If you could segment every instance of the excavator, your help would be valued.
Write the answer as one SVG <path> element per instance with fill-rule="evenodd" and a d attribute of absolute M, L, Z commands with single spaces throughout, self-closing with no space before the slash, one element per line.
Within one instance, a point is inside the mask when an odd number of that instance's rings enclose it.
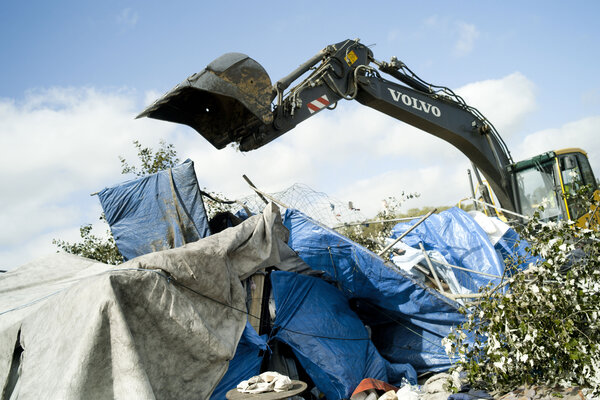
<path fill-rule="evenodd" d="M 325 109 L 334 109 L 340 100 L 354 100 L 431 134 L 451 144 L 471 160 L 478 181 L 487 180 L 502 209 L 512 215 L 530 217 L 540 205 L 544 204 L 542 220 L 573 220 L 582 224 L 600 221 L 595 209 L 590 211 L 571 201 L 566 194 L 576 190 L 579 185 L 589 185 L 598 197 L 598 186 L 585 151 L 575 148 L 552 151 L 518 162 L 514 161 L 506 145 L 492 124 L 476 109 L 447 87 L 433 85 L 421 79 L 401 61 L 394 57 L 388 62 L 376 61 L 371 50 L 357 39 L 349 39 L 326 47 L 273 85 L 269 76 L 259 63 L 243 53 L 227 53 L 214 60 L 205 69 L 189 77 L 145 109 L 137 118 L 146 117 L 188 125 L 199 133 L 215 147 L 221 149 L 230 144 L 237 144 L 240 151 L 251 151 L 268 143 Z M 491 201 L 490 194 L 484 191 L 485 199 Z"/>

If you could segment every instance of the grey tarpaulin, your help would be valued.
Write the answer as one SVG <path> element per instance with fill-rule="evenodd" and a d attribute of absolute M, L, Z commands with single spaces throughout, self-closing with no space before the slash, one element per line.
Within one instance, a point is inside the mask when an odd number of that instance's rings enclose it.
<path fill-rule="evenodd" d="M 115 267 L 74 256 L 57 254 L 26 265 L 0 276 L 0 386 L 3 398 L 36 399 L 207 399 L 227 369 L 228 361 L 232 358 L 246 322 L 245 308 L 245 292 L 240 281 L 260 268 L 278 264 L 280 248 L 287 239 L 287 231 L 275 206 L 269 204 L 262 215 L 253 216 L 238 226 L 182 247 L 144 255 Z"/>

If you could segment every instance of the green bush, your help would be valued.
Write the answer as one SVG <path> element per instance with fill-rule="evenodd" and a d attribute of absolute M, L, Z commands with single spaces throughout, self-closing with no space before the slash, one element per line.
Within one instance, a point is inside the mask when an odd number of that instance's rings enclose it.
<path fill-rule="evenodd" d="M 600 250 L 599 232 L 589 227 L 578 227 L 573 221 L 541 222 L 538 213 L 519 232 L 522 238 L 528 241 L 531 254 L 544 258 L 521 273 L 509 265 L 502 284 L 497 287 L 488 287 L 482 290 L 482 298 L 463 309 L 468 321 L 442 341 L 457 369 L 464 371 L 469 382 L 476 387 L 498 392 L 506 392 L 522 385 L 540 384 L 550 386 L 579 386 L 592 389 L 597 395 L 600 389 Z M 588 209 L 595 203 L 587 188 L 569 196 Z"/>

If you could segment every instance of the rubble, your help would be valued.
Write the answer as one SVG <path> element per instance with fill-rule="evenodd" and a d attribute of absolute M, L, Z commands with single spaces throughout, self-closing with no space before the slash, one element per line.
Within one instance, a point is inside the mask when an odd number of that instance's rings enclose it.
<path fill-rule="evenodd" d="M 62 398 L 99 397 L 222 398 L 235 387 L 251 393 L 261 389 L 262 371 L 275 371 L 289 378 L 282 387 L 302 380 L 308 387 L 304 399 L 359 399 L 363 395 L 355 392 L 365 378 L 390 384 L 378 399 L 444 399 L 449 397 L 447 369 L 452 365 L 440 341 L 464 319 L 458 308 L 482 286 L 499 281 L 504 273 L 504 259 L 525 255 L 522 247 L 516 248 L 507 242 L 516 238 L 513 230 L 456 208 L 396 226 L 389 241 L 395 241 L 391 258 L 382 258 L 330 228 L 341 220 L 333 218 L 326 225 L 289 206 L 282 215 L 273 203 L 251 217 L 257 206 L 243 201 L 244 211 L 226 220 L 221 232 L 211 231 L 190 160 L 180 166 L 143 179 L 155 184 L 133 181 L 102 191 L 99 196 L 119 248 L 130 261 L 114 267 L 62 255 L 44 259 L 2 275 L 0 279 L 0 332 L 4 344 L 0 353 L 0 372 L 10 392 L 28 399 L 44 394 Z M 417 375 L 442 372 L 418 387 Z M 48 372 L 74 368 L 68 375 Z M 530 394 L 515 392 L 516 399 Z"/>

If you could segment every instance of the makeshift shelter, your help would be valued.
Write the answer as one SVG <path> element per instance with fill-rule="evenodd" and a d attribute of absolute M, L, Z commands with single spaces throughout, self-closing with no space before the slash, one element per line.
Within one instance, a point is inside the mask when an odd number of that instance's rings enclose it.
<path fill-rule="evenodd" d="M 223 400 L 226 392 L 242 381 L 258 374 L 280 354 L 281 345 L 289 348 L 310 382 L 330 400 L 348 398 L 361 379 L 372 378 L 400 385 L 403 379 L 415 383 L 417 373 L 444 371 L 452 365 L 440 342 L 453 327 L 465 321 L 458 304 L 409 272 L 295 210 L 287 209 L 282 222 L 278 209 L 271 203 L 262 214 L 250 217 L 237 226 L 211 236 L 205 214 L 191 160 L 173 169 L 103 190 L 99 196 L 120 250 L 131 260 L 115 267 L 68 255 L 53 255 L 0 276 L 0 382 L 4 398 L 207 398 Z M 403 239 L 405 249 L 423 244 L 432 256 L 474 271 L 459 275 L 447 268 L 446 280 L 456 279 L 456 286 L 476 288 L 491 281 L 476 272 L 502 275 L 504 258 L 525 254 L 523 247 L 509 246 L 517 233 L 489 221 L 454 209 L 432 216 Z M 253 316 L 260 316 L 261 337 L 248 322 L 250 298 L 257 300 L 253 281 L 242 282 L 266 267 L 270 275 Z M 394 227 L 394 237 L 402 234 L 416 221 Z M 273 360 L 264 359 L 273 351 Z"/>
<path fill-rule="evenodd" d="M 466 212 L 458 208 L 455 207 L 430 216 L 421 224 L 410 230 L 416 224 L 416 220 L 398 224 L 392 229 L 391 240 L 407 233 L 396 247 L 406 252 L 401 255 L 392 256 L 393 262 L 406 270 L 424 258 L 424 253 L 420 248 L 421 244 L 433 263 L 438 274 L 446 280 L 451 291 L 456 294 L 477 293 L 479 289 L 489 284 L 494 286 L 500 284 L 507 264 L 518 269 L 524 269 L 530 264 L 538 261 L 538 257 L 532 257 L 526 250 L 528 243 L 520 238 L 516 231 L 497 218 L 489 217 L 479 212 Z"/>
<path fill-rule="evenodd" d="M 485 232 L 490 242 L 494 247 L 499 257 L 507 265 L 512 265 L 521 270 L 526 269 L 530 264 L 534 264 L 540 261 L 540 258 L 532 256 L 527 250 L 529 244 L 526 240 L 522 239 L 516 231 L 498 218 L 494 217 L 490 217 L 478 211 L 470 211 L 469 214 Z"/>
<path fill-rule="evenodd" d="M 372 329 L 374 341 L 378 337 L 384 345 L 375 344 L 383 357 L 392 362 L 400 364 L 410 363 L 418 372 L 446 370 L 452 365 L 441 344 L 441 340 L 450 332 L 451 328 L 464 321 L 463 315 L 458 311 L 459 305 L 433 289 L 429 288 L 406 272 L 347 238 L 309 218 L 297 210 L 287 209 L 284 215 L 284 225 L 290 230 L 290 238 L 288 244 L 314 270 L 323 271 L 325 278 L 331 280 L 353 305 L 358 315 Z"/>
<path fill-rule="evenodd" d="M 200 190 L 194 170 L 194 163 L 189 159 L 178 166 L 143 177 L 125 182 L 100 191 L 98 196 L 117 246 L 124 259 L 128 260 L 147 253 L 179 247 L 210 235 L 210 229 Z"/>
<path fill-rule="evenodd" d="M 348 398 L 363 378 L 373 378 L 401 385 L 404 379 L 416 385 L 417 374 L 410 364 L 391 364 L 380 355 L 370 339 L 368 330 L 356 314 L 350 309 L 348 301 L 336 287 L 318 278 L 287 272 L 279 271 L 271 273 L 274 300 L 276 305 L 276 318 L 273 324 L 272 338 L 290 345 L 301 364 L 312 379 L 318 389 L 324 393 L 327 399 L 334 400 Z"/>
<path fill-rule="evenodd" d="M 432 215 L 402 239 L 405 244 L 414 248 L 419 248 L 419 243 L 423 244 L 425 250 L 435 250 L 441 254 L 446 262 L 469 270 L 455 271 L 456 278 L 461 286 L 472 292 L 477 292 L 479 288 L 491 283 L 498 284 L 504 271 L 504 263 L 489 240 L 487 235 L 477 222 L 466 212 L 456 207 Z M 392 230 L 391 238 L 393 239 L 399 236 L 409 229 L 417 221 L 412 221 L 408 223 L 398 223 Z M 480 272 L 497 276 L 494 278 L 480 274 Z"/>
<path fill-rule="evenodd" d="M 226 373 L 221 380 L 211 396 L 211 400 L 226 399 L 225 394 L 231 389 L 236 387 L 241 381 L 246 380 L 254 376 L 259 375 L 261 367 L 265 354 L 268 350 L 267 339 L 267 335 L 263 335 L 259 336 L 251 325 L 247 322 L 233 358 L 230 362 Z"/>
<path fill-rule="evenodd" d="M 280 263 L 279 251 L 287 237 L 277 209 L 269 205 L 262 215 L 253 216 L 240 225 L 179 248 L 147 254 L 115 267 L 74 256 L 57 254 L 28 264 L 0 276 L 0 385 L 4 398 L 35 399 L 45 398 L 66 399 L 207 399 L 226 372 L 246 325 L 245 301 L 247 296 L 240 282 L 258 269 Z"/>

